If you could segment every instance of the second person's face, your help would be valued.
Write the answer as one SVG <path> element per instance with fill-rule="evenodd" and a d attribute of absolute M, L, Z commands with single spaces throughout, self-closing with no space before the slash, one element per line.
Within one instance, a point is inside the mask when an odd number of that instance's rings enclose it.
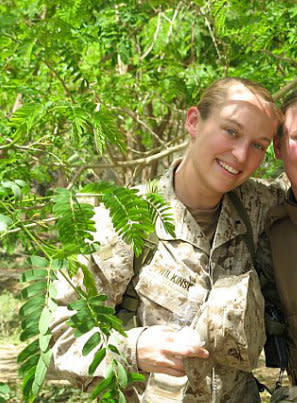
<path fill-rule="evenodd" d="M 297 105 L 293 105 L 286 111 L 282 137 L 280 139 L 276 137 L 274 143 L 275 150 L 277 157 L 283 160 L 286 173 L 292 185 L 292 187 L 295 197 L 297 197 Z"/>
<path fill-rule="evenodd" d="M 232 91 L 224 103 L 217 107 L 213 108 L 207 119 L 201 119 L 198 108 L 191 108 L 188 113 L 188 117 L 186 126 L 192 138 L 189 154 L 196 180 L 202 190 L 212 197 L 220 198 L 225 193 L 238 186 L 248 179 L 259 166 L 263 159 L 266 150 L 272 138 L 276 128 L 276 122 L 270 115 L 270 111 L 267 105 L 260 101 L 249 90 L 241 88 L 240 93 Z"/>

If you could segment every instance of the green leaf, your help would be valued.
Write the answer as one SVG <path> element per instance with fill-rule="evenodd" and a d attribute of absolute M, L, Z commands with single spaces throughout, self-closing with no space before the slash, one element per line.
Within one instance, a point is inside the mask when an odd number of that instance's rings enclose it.
<path fill-rule="evenodd" d="M 73 310 L 77 310 L 79 311 L 84 309 L 88 309 L 87 303 L 86 300 L 81 298 L 82 299 L 80 299 L 68 304 L 67 307 L 68 309 Z"/>
<path fill-rule="evenodd" d="M 31 338 L 32 337 L 37 335 L 38 334 L 39 334 L 38 330 L 38 326 L 37 326 L 34 324 L 32 324 L 32 327 L 28 328 L 22 332 L 21 332 L 20 336 L 20 340 L 23 341 L 24 341 Z"/>
<path fill-rule="evenodd" d="M 24 376 L 32 367 L 36 368 L 36 366 L 39 360 L 40 354 L 38 353 L 31 356 L 20 366 L 18 371 L 20 376 Z"/>
<path fill-rule="evenodd" d="M 64 253 L 68 249 L 70 254 L 80 253 L 81 249 L 84 248 L 87 239 L 93 240 L 93 236 L 91 232 L 95 230 L 94 223 L 92 219 L 94 213 L 91 205 L 77 202 L 74 192 L 63 188 L 59 188 L 53 200 L 54 202 L 53 211 L 56 218 L 56 224 L 59 234 L 60 240 L 64 246 Z"/>
<path fill-rule="evenodd" d="M 53 300 L 56 296 L 57 295 L 57 291 L 53 282 L 51 282 L 49 286 L 48 293 L 49 297 L 51 300 L 51 305 L 53 301 Z"/>
<path fill-rule="evenodd" d="M 6 216 L 2 214 L 0 214 L 0 233 L 2 232 L 6 232 L 11 224 L 12 223 L 12 219 L 8 216 Z"/>
<path fill-rule="evenodd" d="M 40 256 L 34 255 L 33 254 L 30 258 L 32 266 L 41 268 L 48 267 L 50 266 L 50 262 L 45 258 Z"/>
<path fill-rule="evenodd" d="M 20 200 L 22 196 L 21 188 L 14 182 L 10 181 L 5 181 L 1 182 L 1 184 L 4 188 L 12 189 L 11 190 L 13 193 L 14 197 L 16 200 Z"/>
<path fill-rule="evenodd" d="M 35 367 L 31 367 L 26 374 L 22 385 L 22 392 L 25 398 L 28 398 L 30 395 L 32 390 L 32 386 L 34 379 L 36 367 L 34 366 Z"/>
<path fill-rule="evenodd" d="M 26 185 L 26 182 L 22 180 L 18 179 L 16 179 L 15 182 L 18 186 L 23 187 L 27 186 Z"/>
<path fill-rule="evenodd" d="M 108 349 L 113 352 L 119 355 L 120 355 L 120 353 L 117 347 L 113 345 L 109 344 L 108 345 Z"/>
<path fill-rule="evenodd" d="M 43 308 L 45 300 L 45 296 L 43 294 L 41 295 L 36 295 L 28 300 L 24 304 L 20 309 L 20 312 L 19 312 L 21 316 L 27 316 L 31 314 L 36 311 L 41 312 Z"/>
<path fill-rule="evenodd" d="M 34 381 L 32 387 L 32 393 L 37 396 L 42 385 L 44 381 L 51 357 L 52 354 L 50 350 L 48 352 L 42 353 L 37 364 Z"/>
<path fill-rule="evenodd" d="M 122 391 L 121 390 L 117 391 L 119 392 L 119 398 L 118 402 L 121 403 L 125 403 L 127 402 L 125 397 Z"/>
<path fill-rule="evenodd" d="M 105 323 L 108 324 L 117 331 L 124 336 L 126 336 L 126 334 L 122 326 L 122 323 L 120 319 L 113 315 L 101 314 L 97 314 L 97 317 L 99 321 L 103 324 Z"/>
<path fill-rule="evenodd" d="M 39 349 L 38 347 L 39 345 L 38 340 L 35 340 L 32 342 L 23 349 L 19 354 L 17 358 L 17 362 L 20 363 L 24 361 L 29 357 L 30 357 L 36 353 L 37 353 Z"/>
<path fill-rule="evenodd" d="M 69 322 L 70 322 L 75 325 L 76 324 L 81 324 L 90 320 L 94 320 L 90 317 L 91 315 L 88 305 L 85 306 L 82 306 L 75 314 L 70 317 Z"/>
<path fill-rule="evenodd" d="M 110 375 L 99 383 L 93 390 L 90 396 L 91 399 L 93 400 L 101 393 L 108 388 L 108 386 L 112 384 L 114 377 L 113 375 Z"/>
<path fill-rule="evenodd" d="M 35 326 L 38 331 L 38 324 L 41 313 L 40 311 L 35 311 L 31 313 L 31 314 L 24 317 L 22 319 L 21 323 L 22 329 L 25 329 Z"/>
<path fill-rule="evenodd" d="M 52 317 L 52 315 L 48 308 L 49 307 L 44 307 L 39 320 L 39 330 L 42 335 L 46 334 L 48 330 L 51 323 Z"/>
<path fill-rule="evenodd" d="M 78 329 L 78 333 L 74 333 L 79 335 L 75 337 L 80 337 L 81 335 L 86 333 L 94 328 L 96 324 L 94 321 L 90 319 L 83 322 L 77 321 L 72 320 L 73 317 L 71 317 L 71 319 L 66 322 L 68 326 Z"/>
<path fill-rule="evenodd" d="M 144 382 L 146 378 L 145 377 L 144 375 L 139 373 L 129 372 L 128 375 L 128 381 L 129 383 L 138 382 Z"/>
<path fill-rule="evenodd" d="M 102 295 L 97 295 L 90 298 L 89 299 L 89 303 L 92 305 L 99 305 L 101 306 L 103 302 L 107 301 L 108 297 L 106 295 L 100 294 Z"/>
<path fill-rule="evenodd" d="M 108 314 L 113 315 L 115 312 L 114 308 L 106 306 L 95 304 L 97 305 L 91 305 L 91 302 L 90 304 L 95 311 L 96 313 L 101 314 Z"/>
<path fill-rule="evenodd" d="M 103 349 L 98 350 L 95 355 L 93 359 L 91 365 L 90 363 L 89 369 L 88 371 L 89 375 L 93 375 L 99 365 L 104 358 L 106 354 L 106 348 L 101 348 Z"/>
<path fill-rule="evenodd" d="M 117 372 L 118 380 L 120 385 L 123 389 L 127 387 L 128 383 L 128 378 L 127 373 L 125 369 L 122 364 L 118 361 L 115 361 L 117 366 Z"/>
<path fill-rule="evenodd" d="M 21 296 L 26 299 L 27 298 L 29 298 L 41 293 L 45 292 L 45 291 L 47 287 L 47 282 L 45 281 L 38 281 L 30 285 L 21 291 Z"/>
<path fill-rule="evenodd" d="M 84 286 L 85 286 L 89 296 L 91 297 L 97 295 L 97 289 L 95 281 L 93 276 L 90 270 L 85 265 L 81 265 L 81 269 L 82 269 L 84 275 L 83 282 Z"/>
<path fill-rule="evenodd" d="M 26 270 L 23 274 L 22 272 L 21 281 L 24 282 L 30 282 L 36 280 L 44 279 L 48 274 L 48 271 L 43 269 L 29 269 L 31 270 Z"/>
<path fill-rule="evenodd" d="M 39 336 L 39 343 L 40 349 L 42 352 L 46 352 L 48 350 L 49 346 L 52 336 L 50 332 L 48 330 L 48 332 Z"/>
<path fill-rule="evenodd" d="M 97 332 L 93 334 L 83 346 L 82 355 L 85 356 L 90 352 L 96 347 L 97 347 L 101 340 L 101 336 L 99 332 Z"/>

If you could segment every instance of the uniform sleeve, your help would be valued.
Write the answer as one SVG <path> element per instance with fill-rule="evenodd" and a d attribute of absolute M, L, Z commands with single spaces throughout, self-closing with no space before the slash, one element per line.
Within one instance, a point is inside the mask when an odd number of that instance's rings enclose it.
<path fill-rule="evenodd" d="M 82 355 L 82 348 L 91 335 L 96 332 L 96 328 L 78 338 L 74 337 L 74 329 L 68 326 L 66 322 L 76 312 L 68 310 L 67 305 L 77 299 L 73 287 L 60 275 L 55 282 L 57 293 L 57 306 L 51 326 L 52 338 L 52 359 L 48 374 L 48 379 L 65 379 L 75 386 L 86 389 L 96 377 L 104 377 L 109 363 L 113 358 L 118 358 L 108 354 L 97 369 L 93 377 L 88 377 L 88 368 L 93 359 L 94 351 L 85 356 Z M 99 241 L 101 245 L 99 251 L 93 254 L 88 258 L 84 256 L 80 257 L 81 264 L 88 265 L 94 276 L 98 293 L 108 295 L 108 304 L 114 306 L 121 302 L 124 293 L 133 275 L 133 253 L 132 248 L 122 241 L 115 233 L 107 210 L 99 206 L 95 211 L 96 232 L 94 236 L 94 241 Z M 127 331 L 127 338 L 115 332 L 109 338 L 108 343 L 116 346 L 124 358 L 122 363 L 131 371 L 137 371 L 136 356 L 136 343 L 143 329 L 139 327 Z M 72 281 L 74 285 L 83 287 L 83 275 L 80 269 Z"/>
<path fill-rule="evenodd" d="M 269 239 L 265 231 L 260 235 L 259 239 L 256 257 L 256 270 L 258 274 L 260 282 L 263 295 L 265 299 L 265 305 L 276 304 L 278 307 L 280 303 L 276 288 L 274 276 L 273 271 L 273 266 L 271 252 L 271 247 Z"/>

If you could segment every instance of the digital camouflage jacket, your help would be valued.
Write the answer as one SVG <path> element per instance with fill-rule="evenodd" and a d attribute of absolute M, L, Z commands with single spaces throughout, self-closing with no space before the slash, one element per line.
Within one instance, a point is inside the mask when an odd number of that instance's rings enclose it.
<path fill-rule="evenodd" d="M 265 340 L 264 321 L 264 304 L 257 277 L 254 270 L 252 260 L 245 241 L 246 227 L 227 194 L 223 197 L 220 215 L 212 245 L 206 239 L 202 230 L 185 206 L 176 198 L 173 188 L 173 167 L 159 181 L 159 189 L 171 206 L 175 225 L 175 237 L 170 236 L 159 221 L 155 230 L 159 240 L 157 249 L 151 262 L 140 270 L 136 288 L 140 300 L 137 316 L 141 327 L 129 329 L 127 338 L 114 334 L 110 340 L 127 359 L 130 370 L 137 371 L 136 352 L 137 339 L 146 326 L 175 323 L 187 311 L 196 316 L 197 331 L 206 326 L 206 346 L 211 353 L 206 369 L 198 359 L 186 360 L 185 365 L 190 384 L 184 402 L 256 403 L 259 399 L 256 386 L 250 372 L 255 366 Z M 110 304 L 119 305 L 133 274 L 133 252 L 115 233 L 108 212 L 100 205 L 96 210 L 95 218 L 97 229 L 94 240 L 101 242 L 100 250 L 93 254 L 89 262 L 82 256 L 82 261 L 89 264 L 97 281 L 98 292 L 108 295 Z M 56 282 L 58 307 L 51 327 L 53 338 L 53 355 L 50 371 L 51 377 L 66 379 L 80 387 L 88 387 L 94 379 L 87 376 L 89 366 L 93 357 L 92 353 L 83 357 L 81 351 L 90 334 L 75 339 L 72 329 L 67 326 L 66 321 L 74 312 L 67 311 L 67 304 L 75 299 L 74 291 L 62 278 Z M 277 203 L 281 197 L 277 190 L 269 190 L 264 184 L 250 180 L 235 190 L 250 217 L 255 245 L 264 229 L 264 222 L 268 209 Z M 137 384 L 125 392 L 128 402 L 138 402 L 145 385 Z M 96 370 L 95 378 L 104 376 L 110 356 L 106 358 Z M 82 279 L 80 272 L 73 281 L 81 283 Z"/>

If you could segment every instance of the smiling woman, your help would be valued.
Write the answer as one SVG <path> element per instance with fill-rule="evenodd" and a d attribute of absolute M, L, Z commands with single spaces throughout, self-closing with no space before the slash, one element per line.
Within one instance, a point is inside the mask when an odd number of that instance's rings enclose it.
<path fill-rule="evenodd" d="M 186 156 L 176 171 L 175 180 L 176 192 L 181 201 L 190 208 L 211 208 L 218 204 L 224 193 L 242 184 L 258 168 L 264 157 L 264 153 L 276 131 L 279 122 L 280 114 L 276 108 L 269 93 L 261 87 L 246 81 L 231 79 L 220 80 L 214 85 L 216 97 L 212 96 L 211 87 L 206 93 L 207 101 L 202 100 L 197 107 L 190 108 L 187 115 L 186 127 L 191 137 L 191 142 Z M 223 99 L 220 94 L 224 94 Z"/>
<path fill-rule="evenodd" d="M 136 314 L 137 318 L 127 332 L 128 338 L 113 334 L 109 340 L 127 359 L 122 364 L 132 370 L 139 370 L 146 374 L 161 373 L 173 376 L 189 376 L 188 388 L 177 401 L 244 403 L 260 402 L 256 384 L 250 372 L 256 363 L 264 343 L 264 304 L 251 253 L 246 241 L 247 225 L 238 210 L 243 209 L 249 217 L 255 246 L 263 230 L 266 213 L 270 206 L 276 204 L 281 195 L 268 190 L 265 186 L 248 178 L 257 169 L 275 132 L 281 116 L 267 91 L 258 84 L 239 78 L 226 78 L 216 82 L 206 91 L 197 107 L 191 107 L 188 112 L 185 126 L 190 136 L 190 144 L 184 157 L 174 163 L 158 182 L 158 188 L 170 205 L 175 226 L 175 234 L 169 234 L 158 220 L 156 227 L 156 240 L 149 253 L 144 253 L 138 266 L 131 250 L 114 231 L 107 210 L 101 206 L 96 208 L 96 229 L 95 240 L 100 242 L 100 249 L 92 255 L 88 265 L 95 275 L 98 292 L 107 295 L 119 314 Z M 100 364 L 92 377 L 88 375 L 88 368 L 93 358 L 93 353 L 83 357 L 82 348 L 87 340 L 86 335 L 75 338 L 73 329 L 69 329 L 66 322 L 71 313 L 66 306 L 74 297 L 73 289 L 62 278 L 56 283 L 58 308 L 52 325 L 53 343 L 52 376 L 67 378 L 73 383 L 87 387 L 106 374 L 106 367 L 113 357 L 106 357 Z M 139 402 L 146 386 L 144 382 L 125 390 L 129 402 Z M 173 397 L 156 397 L 154 389 L 148 388 L 144 401 L 173 402 Z M 193 324 L 184 340 L 176 329 L 176 323 Z M 131 309 L 131 286 L 138 295 Z M 81 284 L 83 275 L 79 273 L 72 281 Z M 234 197 L 238 201 L 239 207 L 234 208 Z M 185 312 L 192 313 L 185 319 Z"/>

